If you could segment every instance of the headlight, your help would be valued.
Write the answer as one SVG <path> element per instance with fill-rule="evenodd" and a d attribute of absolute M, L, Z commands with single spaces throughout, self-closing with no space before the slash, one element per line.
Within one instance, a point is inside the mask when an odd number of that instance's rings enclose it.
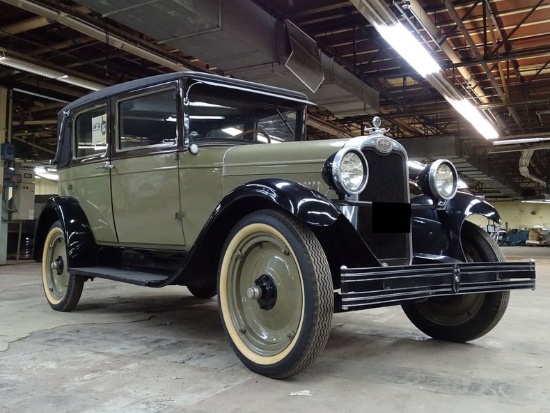
<path fill-rule="evenodd" d="M 355 195 L 361 193 L 364 189 L 368 180 L 368 167 L 367 162 L 363 154 L 357 150 L 348 148 L 344 148 L 327 159 L 323 168 L 323 177 L 325 181 L 331 188 L 336 189 L 340 194 Z"/>
<path fill-rule="evenodd" d="M 447 160 L 438 160 L 425 167 L 419 174 L 417 178 L 417 182 L 422 191 L 435 200 L 447 200 L 455 196 L 457 190 L 458 176 L 457 172 L 453 164 Z"/>

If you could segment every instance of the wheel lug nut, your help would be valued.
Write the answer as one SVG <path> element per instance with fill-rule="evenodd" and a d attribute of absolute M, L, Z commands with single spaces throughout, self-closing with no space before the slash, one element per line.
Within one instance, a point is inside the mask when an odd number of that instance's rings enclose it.
<path fill-rule="evenodd" d="M 249 299 L 256 300 L 256 301 L 260 299 L 262 295 L 262 291 L 260 287 L 256 286 L 255 287 L 251 287 L 247 289 L 247 296 Z"/>

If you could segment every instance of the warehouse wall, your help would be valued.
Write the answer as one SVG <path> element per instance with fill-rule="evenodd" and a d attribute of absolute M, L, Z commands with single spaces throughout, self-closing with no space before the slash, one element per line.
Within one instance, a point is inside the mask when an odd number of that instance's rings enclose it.
<path fill-rule="evenodd" d="M 535 226 L 542 226 L 546 228 L 550 228 L 550 205 L 539 203 L 522 203 L 518 201 L 514 202 L 494 202 L 493 204 L 500 214 L 503 221 L 503 230 L 508 222 L 508 229 L 531 228 Z M 482 217 L 477 216 L 469 218 L 469 220 L 484 228 L 486 227 L 488 219 Z"/>
<path fill-rule="evenodd" d="M 58 193 L 58 186 L 57 181 L 41 178 L 36 177 L 35 180 L 35 195 L 53 195 Z"/>

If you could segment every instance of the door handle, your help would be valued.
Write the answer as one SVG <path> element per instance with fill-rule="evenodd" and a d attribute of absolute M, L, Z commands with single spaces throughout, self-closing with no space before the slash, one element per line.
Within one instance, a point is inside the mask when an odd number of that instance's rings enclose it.
<path fill-rule="evenodd" d="M 109 170 L 114 168 L 114 167 L 111 163 L 107 162 L 104 162 L 104 163 L 96 167 L 98 168 L 95 169 L 102 169 Z"/>

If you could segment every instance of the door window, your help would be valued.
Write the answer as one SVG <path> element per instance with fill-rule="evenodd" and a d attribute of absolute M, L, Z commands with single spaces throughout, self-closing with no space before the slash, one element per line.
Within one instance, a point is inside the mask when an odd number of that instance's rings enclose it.
<path fill-rule="evenodd" d="M 177 106 L 175 89 L 172 88 L 124 100 L 118 103 L 118 112 L 119 122 L 117 151 L 124 151 L 149 147 L 172 147 L 177 145 Z"/>
<path fill-rule="evenodd" d="M 77 115 L 74 128 L 75 140 L 75 158 L 83 158 L 105 154 L 107 147 L 107 135 L 108 131 L 106 107 L 104 106 L 99 108 L 95 108 L 81 113 Z"/>

